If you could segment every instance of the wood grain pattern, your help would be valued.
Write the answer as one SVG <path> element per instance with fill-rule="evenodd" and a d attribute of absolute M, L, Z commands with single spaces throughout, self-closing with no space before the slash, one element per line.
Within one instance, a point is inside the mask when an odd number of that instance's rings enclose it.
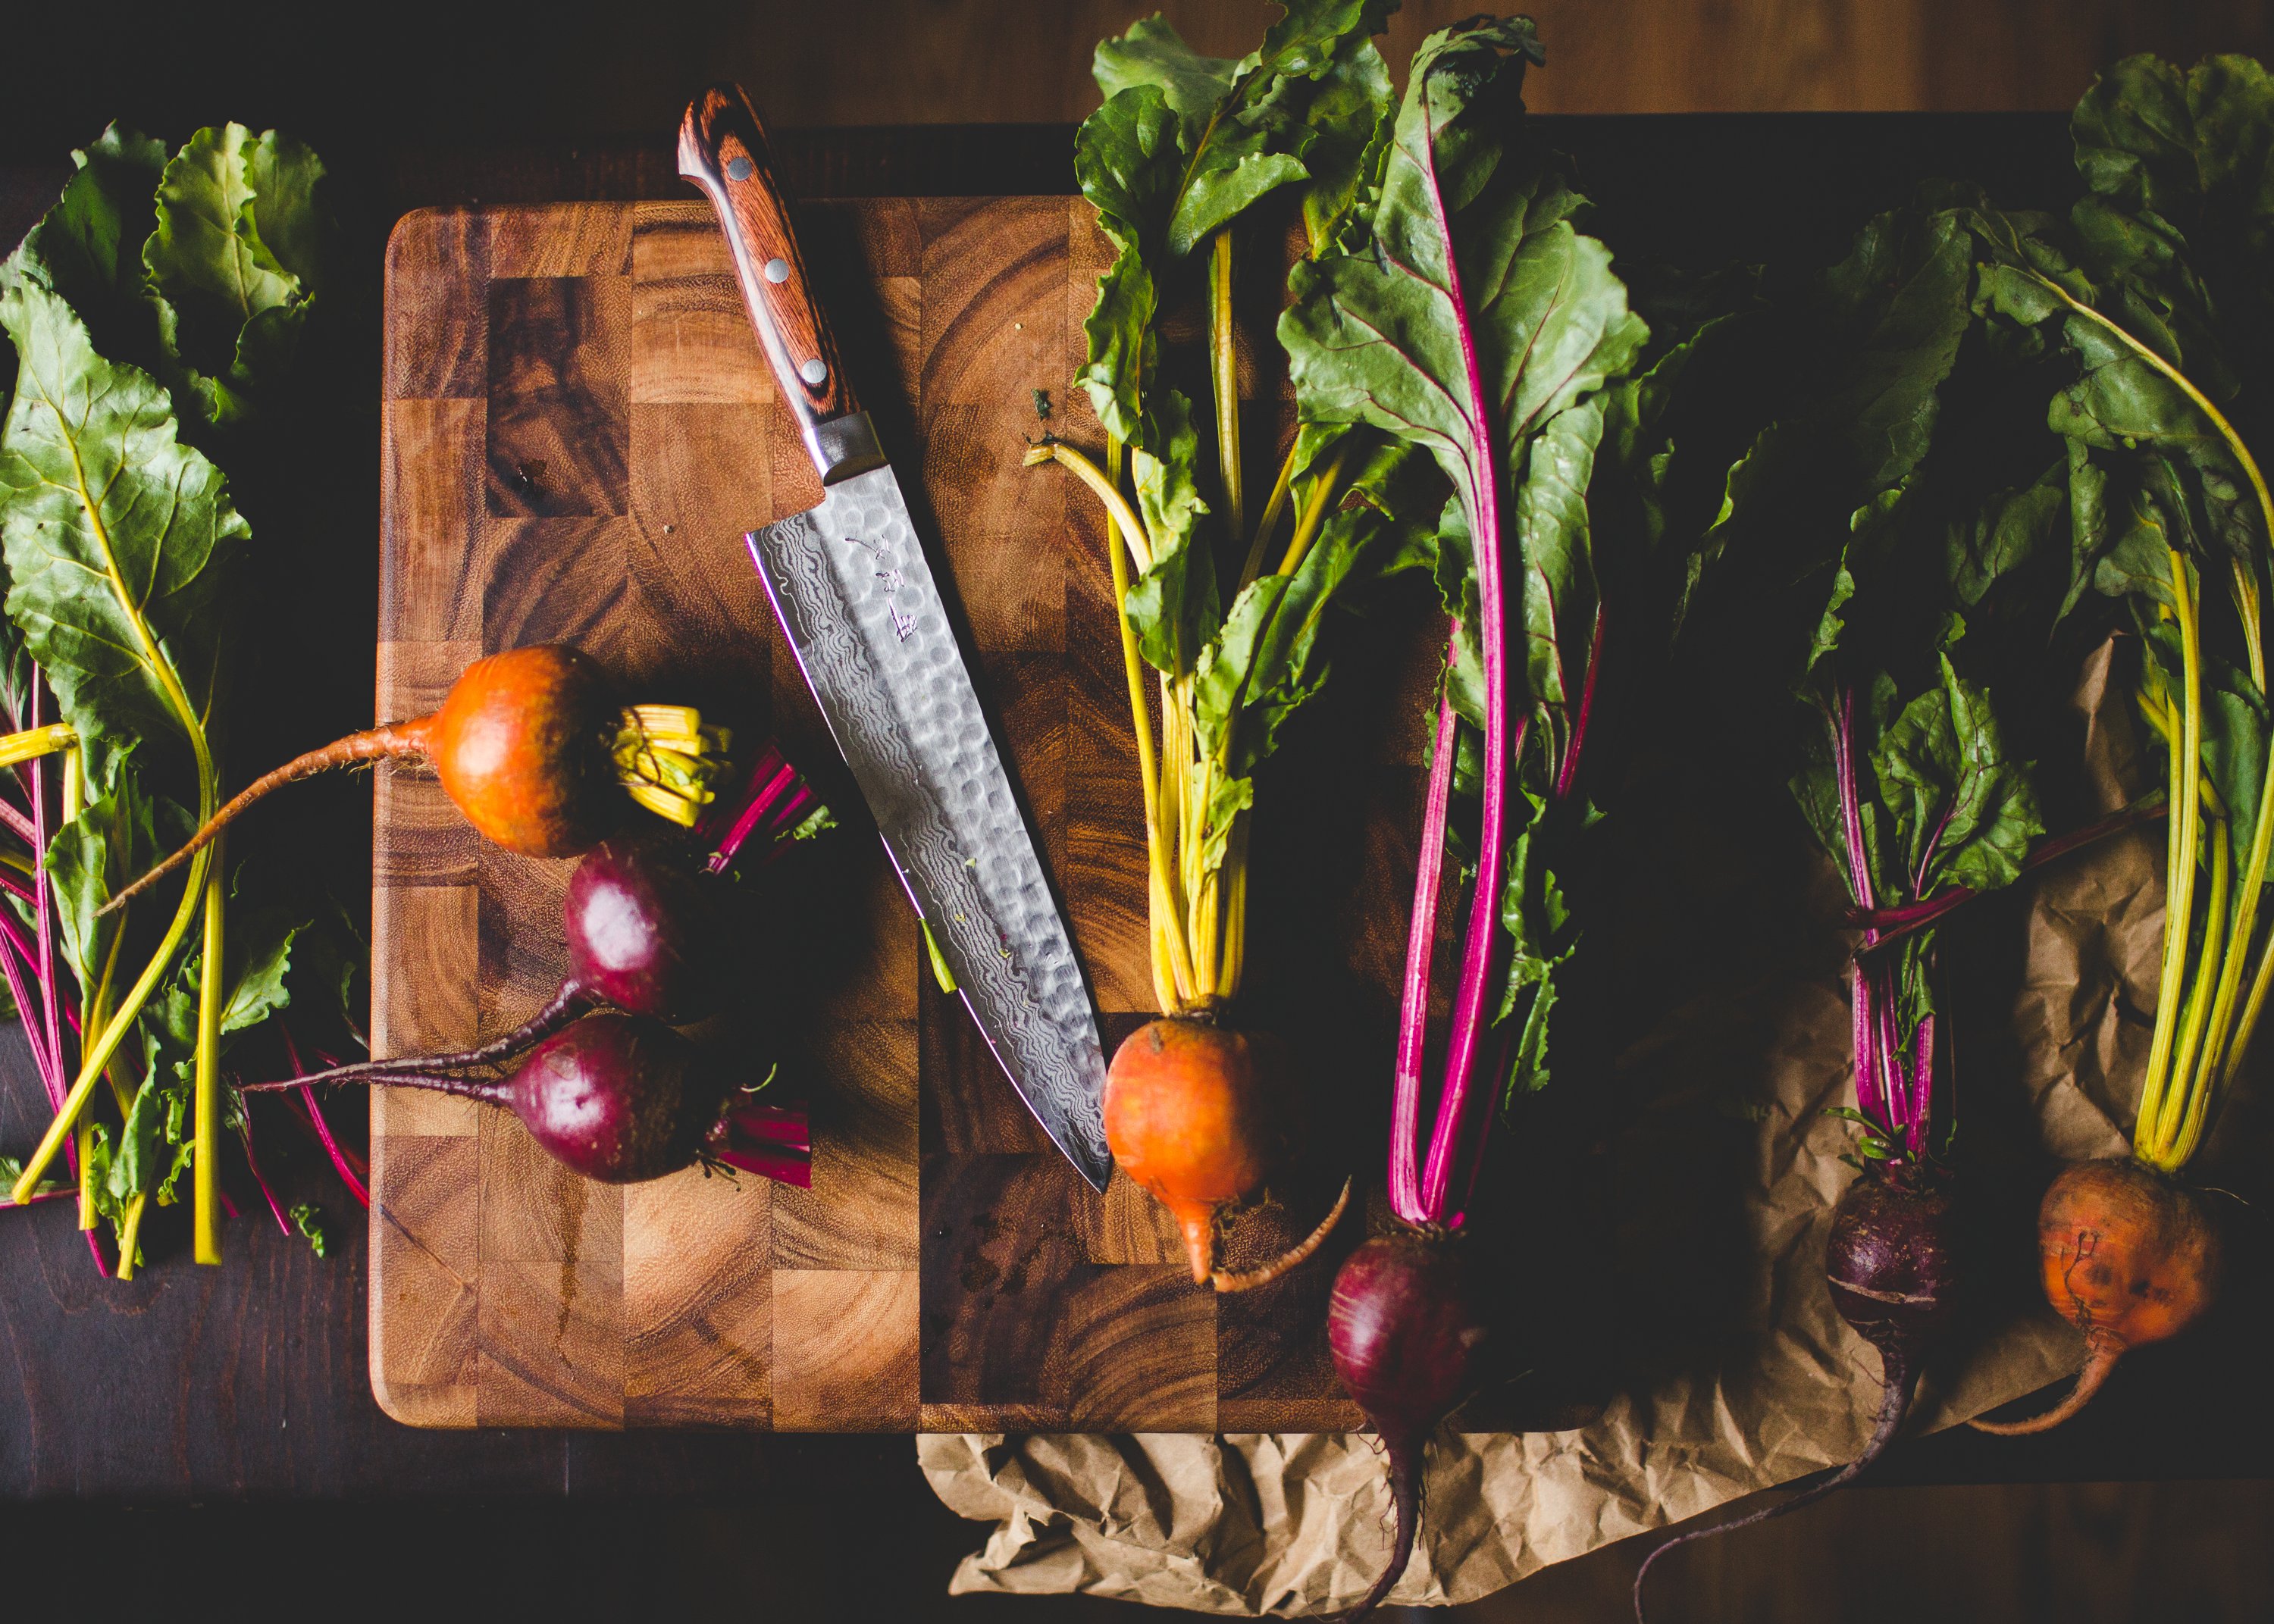
<path fill-rule="evenodd" d="M 384 595 L 378 710 L 392 717 L 429 708 L 471 658 L 535 640 L 568 641 L 606 662 L 639 696 L 698 703 L 747 738 L 772 730 L 822 784 L 846 827 L 768 876 L 766 906 L 806 928 L 766 932 L 746 1008 L 703 1034 L 813 1100 L 814 1186 L 807 1192 L 689 1173 L 629 1191 L 585 1184 L 545 1159 L 510 1116 L 463 1102 L 382 1093 L 374 1107 L 373 1386 L 390 1414 L 424 1425 L 706 1426 L 832 1431 L 924 1427 L 1350 1425 L 1321 1347 L 1326 1264 L 1234 1306 L 1192 1287 L 1166 1217 L 1124 1178 L 1097 1197 L 1048 1145 L 961 1007 L 930 983 L 914 921 L 748 563 L 742 532 L 818 499 L 782 383 L 760 359 L 724 238 L 700 203 L 581 206 L 410 215 L 390 245 L 382 469 Z M 845 348 L 968 622 L 974 662 L 1101 1003 L 1109 1048 L 1149 1011 L 1141 826 L 1101 526 L 1061 476 L 1020 467 L 1038 389 L 1051 392 L 1058 431 L 1095 440 L 1096 425 L 1068 388 L 1103 250 L 1084 204 L 1056 199 L 884 199 L 807 211 L 799 235 L 842 325 Z M 569 863 L 516 858 L 475 841 L 426 772 L 390 767 L 380 774 L 374 861 L 375 1039 L 382 1054 L 460 1045 L 509 1027 L 538 1005 L 562 970 L 558 916 Z M 1231 1235 L 1235 1252 L 1255 1256 L 1306 1229 L 1333 1193 L 1304 1184 Z M 1258 434 L 1269 437 L 1284 380 L 1243 369 Z"/>

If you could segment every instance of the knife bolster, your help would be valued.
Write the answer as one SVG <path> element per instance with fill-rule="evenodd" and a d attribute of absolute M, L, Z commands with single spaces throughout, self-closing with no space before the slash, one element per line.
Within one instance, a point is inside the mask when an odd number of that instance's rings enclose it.
<path fill-rule="evenodd" d="M 870 417 L 866 411 L 857 410 L 809 424 L 807 435 L 809 449 L 826 486 L 885 465 L 888 460 L 881 450 Z"/>

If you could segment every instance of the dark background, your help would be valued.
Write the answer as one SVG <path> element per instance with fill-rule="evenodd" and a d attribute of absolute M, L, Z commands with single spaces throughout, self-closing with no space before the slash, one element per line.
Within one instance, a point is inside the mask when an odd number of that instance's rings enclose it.
<path fill-rule="evenodd" d="M 906 1439 L 416 1433 L 380 1417 L 367 1393 L 361 1219 L 335 1204 L 331 1258 L 241 1222 L 217 1270 L 161 1254 L 132 1285 L 97 1281 L 62 1207 L 0 1217 L 0 1344 L 15 1382 L 0 1397 L 0 1533 L 19 1605 L 70 1597 L 108 1610 L 187 1605 L 339 1613 L 689 1605 L 963 1620 L 1124 1617 L 1129 1610 L 1091 1599 L 944 1598 L 953 1562 L 983 1538 L 931 1497 Z M 121 116 L 174 141 L 222 118 L 295 130 L 331 162 L 351 250 L 335 294 L 331 404 L 305 422 L 303 500 L 252 517 L 274 563 L 249 639 L 260 744 L 297 749 L 369 719 L 375 600 L 377 247 L 397 214 L 432 202 L 680 194 L 666 139 L 686 98 L 707 79 L 739 76 L 779 128 L 790 182 L 803 193 L 1070 190 L 1066 139 L 1062 125 L 1089 110 L 1088 48 L 1150 7 L 1126 0 L 839 0 L 821 4 L 20 7 L 7 26 L 8 87 L 0 96 L 0 240 L 12 243 L 61 185 L 70 150 Z M 2057 202 L 2067 157 L 2059 118 L 1773 120 L 1750 114 L 2063 109 L 2101 64 L 2129 51 L 2274 50 L 2274 7 L 2124 0 L 1558 0 L 1533 6 L 1551 55 L 1528 96 L 1546 114 L 1724 113 L 1675 132 L 1646 117 L 1556 120 L 1622 250 L 1828 257 L 1860 216 L 1927 172 L 1974 175 L 2010 202 Z M 2142 1357 L 2084 1419 L 2043 1440 L 1945 1435 L 1900 1448 L 1882 1483 L 1668 1563 L 1658 1618 L 2252 1619 L 2274 1613 L 2274 1486 L 2253 1480 L 2273 1429 L 2255 1326 L 2229 1325 Z M 1478 1619 L 1615 1618 L 1639 1551 L 1616 1546 L 1475 1606 Z M 368 791 L 350 782 L 306 790 L 267 837 L 312 831 L 343 895 L 365 883 Z M 1162 8 L 1199 48 L 1237 54 L 1267 14 L 1245 0 L 1187 0 Z M 14 1036 L 0 1037 L 0 1146 L 27 1145 L 44 1116 Z M 1399 17 L 1384 50 L 1399 65 L 1424 31 L 1473 10 L 1473 0 L 1426 0 Z"/>

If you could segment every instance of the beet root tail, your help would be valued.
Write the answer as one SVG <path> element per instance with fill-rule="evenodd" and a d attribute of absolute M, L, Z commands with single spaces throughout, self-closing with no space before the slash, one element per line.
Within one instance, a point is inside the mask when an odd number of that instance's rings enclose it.
<path fill-rule="evenodd" d="M 501 1064 L 561 1030 L 600 1001 L 573 981 L 564 983 L 548 1004 L 516 1028 L 483 1045 L 449 1054 L 371 1060 L 333 1067 L 265 1086 L 296 1086 L 373 1080 L 383 1076 L 446 1074 L 483 1065 Z"/>
<path fill-rule="evenodd" d="M 2089 1350 L 2087 1360 L 2068 1395 L 2059 1403 L 2041 1414 L 2012 1422 L 1996 1422 L 1977 1417 L 1968 1423 L 1975 1430 L 1998 1436 L 2021 1436 L 2044 1432 L 2060 1425 L 2080 1412 L 2098 1392 L 2119 1361 L 2122 1350 L 2103 1339 L 2095 1338 Z"/>
<path fill-rule="evenodd" d="M 1209 1284 L 1214 1273 L 1216 1248 L 1215 1208 L 1194 1204 L 1181 1207 L 1175 1213 L 1187 1252 L 1194 1284 Z"/>
<path fill-rule="evenodd" d="M 1637 1624 L 1647 1624 L 1643 1590 L 1652 1568 L 1668 1553 L 1683 1545 L 1776 1518 L 1820 1500 L 1856 1479 L 1881 1456 L 1900 1431 L 1916 1391 L 1917 1374 L 1907 1364 L 1887 1356 L 1883 1349 L 1886 1383 L 1880 1411 L 1871 1437 L 1856 1459 L 1820 1482 L 1785 1500 L 1741 1517 L 1678 1535 L 1651 1552 L 1637 1572 L 1632 1589 L 1632 1602 Z"/>
<path fill-rule="evenodd" d="M 1329 1212 L 1308 1237 L 1276 1257 L 1254 1267 L 1241 1270 L 1214 1269 L 1209 1280 L 1217 1292 L 1228 1294 L 1249 1290 L 1272 1282 L 1314 1255 L 1347 1211 L 1354 1180 L 1348 1177 Z"/>
<path fill-rule="evenodd" d="M 108 915 L 178 868 L 210 843 L 239 815 L 278 787 L 338 768 L 391 758 L 425 757 L 433 718 L 423 718 L 360 732 L 306 753 L 260 778 L 220 808 L 180 848 L 108 899 L 98 910 L 98 915 Z"/>
<path fill-rule="evenodd" d="M 1416 1540 L 1419 1515 L 1422 1474 L 1426 1451 L 1426 1436 L 1396 1437 L 1383 1435 L 1389 1460 L 1395 1522 L 1393 1542 L 1387 1564 L 1371 1590 L 1351 1612 L 1344 1615 L 1344 1624 L 1352 1624 L 1374 1612 L 1388 1596 L 1408 1567 Z"/>
<path fill-rule="evenodd" d="M 509 1104 L 511 1094 L 510 1083 L 500 1079 L 470 1077 L 450 1073 L 404 1071 L 392 1068 L 390 1063 L 380 1063 L 379 1068 L 366 1071 L 357 1079 L 371 1086 L 413 1088 L 499 1105 Z M 310 1079 L 296 1078 L 239 1085 L 239 1092 L 246 1094 L 297 1089 L 308 1086 Z"/>

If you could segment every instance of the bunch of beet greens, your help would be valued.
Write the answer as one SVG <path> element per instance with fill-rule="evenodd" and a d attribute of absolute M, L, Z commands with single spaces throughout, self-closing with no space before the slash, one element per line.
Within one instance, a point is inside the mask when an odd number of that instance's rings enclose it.
<path fill-rule="evenodd" d="M 1520 96 L 1525 66 L 1545 60 L 1530 21 L 1485 18 L 1431 35 L 1415 56 L 1361 233 L 1295 270 L 1293 305 L 1281 320 L 1306 439 L 1379 435 L 1401 477 L 1374 498 L 1401 531 L 1400 561 L 1430 568 L 1452 622 L 1425 803 L 1394 1073 L 1389 1189 L 1399 1228 L 1359 1248 L 1337 1278 L 1329 1330 L 1337 1372 L 1387 1445 L 1397 1524 L 1391 1557 L 1361 1613 L 1380 1602 L 1404 1568 L 1416 1535 L 1423 1451 L 1430 1432 L 1484 1377 L 1488 1333 L 1458 1236 L 1495 1104 L 1510 1114 L 1548 1079 L 1551 1022 L 1580 925 L 1561 881 L 1598 814 L 1587 793 L 1609 688 L 1604 672 L 1664 643 L 1679 615 L 1728 462 L 1696 471 L 1703 450 L 1676 455 L 1668 425 L 1684 374 L 1718 366 L 1751 303 L 1746 278 L 1676 288 L 1658 332 L 1634 310 L 1607 246 L 1576 228 L 1585 206 L 1559 158 L 1525 135 Z M 1429 980 L 1449 852 L 1458 847 L 1466 920 L 1438 1086 L 1427 1088 Z M 1434 1124 L 1423 1153 L 1422 1107 L 1434 1095 Z"/>
<path fill-rule="evenodd" d="M 1883 1355 L 1886 1391 L 1875 1433 L 1859 1460 L 1775 1513 L 1828 1493 L 1878 1457 L 1901 1423 L 1923 1358 L 1951 1316 L 1964 1257 L 1951 1221 L 1952 1075 L 1936 1036 L 1933 926 L 1968 898 L 2111 831 L 2164 816 L 2168 840 L 2165 950 L 2131 1160 L 2068 1168 L 2044 1199 L 2038 1239 L 2047 1299 L 2086 1334 L 2087 1367 L 2071 1398 L 2043 1417 L 1984 1427 L 2010 1432 L 2053 1425 L 2086 1402 L 2125 1349 L 2176 1333 L 2203 1312 L 2218 1278 L 2219 1236 L 2200 1193 L 2179 1180 L 2235 1077 L 2274 974 L 2274 927 L 2259 916 L 2274 828 L 2263 614 L 2274 509 L 2249 442 L 2265 425 L 2243 382 L 2270 354 L 2262 199 L 2274 136 L 2274 82 L 2255 62 L 2216 57 L 2189 73 L 2141 57 L 2111 69 L 2081 102 L 2072 123 L 2085 193 L 2067 219 L 2000 211 L 1969 189 L 1941 186 L 1867 227 L 1853 254 L 1813 287 L 1799 325 L 1803 407 L 1773 426 L 1734 478 L 1724 540 L 1762 554 L 1751 579 L 1798 580 L 1793 665 L 1815 721 L 1794 793 L 1848 884 L 1863 938 L 1851 985 L 1861 1175 L 1835 1211 L 1826 1265 L 1835 1306 Z M 2165 786 L 2111 818 L 2044 842 L 2029 767 L 2011 758 L 1987 687 L 2003 695 L 1999 712 L 2037 731 L 2113 609 L 2129 613 L 2139 669 L 2138 709 L 2169 765 Z"/>
<path fill-rule="evenodd" d="M 1884 1395 L 1870 1440 L 1857 1459 L 1802 1494 L 1743 1521 L 1779 1515 L 1833 1492 L 1874 1462 L 1900 1430 L 1926 1357 L 1955 1309 L 1961 1249 L 1950 1177 L 1949 1064 L 1937 1041 L 1935 921 L 1960 900 L 2014 882 L 2043 829 L 2030 765 L 2012 755 L 1988 688 L 2023 646 L 2042 659 L 2060 590 L 2050 548 L 2060 515 L 2043 428 L 2013 409 L 2036 387 L 2033 359 L 2012 354 L 1977 318 L 1968 233 L 1953 212 L 1921 205 L 1874 218 L 1844 261 L 1783 295 L 1761 350 L 1783 372 L 1782 410 L 1739 462 L 1708 545 L 1726 560 L 1699 602 L 1700 657 L 1755 668 L 1756 696 L 1788 688 L 1801 703 L 1792 791 L 1811 833 L 1841 875 L 1863 933 L 1849 982 L 1856 1104 L 1834 1112 L 1856 1125 L 1854 1181 L 1834 1210 L 1826 1263 L 1834 1307 L 1882 1356 Z"/>
<path fill-rule="evenodd" d="M 1300 1113 L 1276 1039 L 1231 1024 L 1245 962 L 1248 826 L 1257 774 L 1291 716 L 1324 681 L 1319 633 L 1329 602 L 1376 569 L 1395 547 L 1381 508 L 1409 458 L 1384 435 L 1343 425 L 1306 426 L 1282 456 L 1267 500 L 1251 519 L 1233 329 L 1234 274 L 1258 257 L 1277 272 L 1284 218 L 1256 207 L 1266 198 L 1299 204 L 1306 263 L 1332 253 L 1363 226 L 1390 102 L 1389 74 L 1372 42 L 1393 0 L 1291 0 L 1246 58 L 1201 56 L 1157 18 L 1097 47 L 1095 74 L 1106 100 L 1077 134 L 1076 174 L 1117 252 L 1087 323 L 1088 362 L 1077 380 L 1106 435 L 1103 462 L 1051 437 L 1028 461 L 1060 462 L 1103 501 L 1146 825 L 1150 957 L 1161 1019 L 1132 1036 L 1114 1056 L 1104 1096 L 1107 1139 L 1120 1167 L 1168 1207 L 1183 1229 L 1195 1280 L 1231 1290 L 1260 1284 L 1310 1254 L 1341 1207 L 1291 1252 L 1251 1271 L 1227 1271 L 1217 1265 L 1221 1215 L 1286 1166 L 1299 1138 Z M 1191 304 L 1206 310 L 1204 354 L 1167 342 L 1173 312 Z M 1213 400 L 1213 455 L 1204 456 L 1193 400 L 1202 390 Z M 1147 688 L 1157 689 L 1157 735 Z"/>
<path fill-rule="evenodd" d="M 39 1147 L 11 1171 L 15 1202 L 57 1192 L 48 1176 L 62 1158 L 99 1267 L 109 1266 L 94 1230 L 110 1225 L 119 1274 L 133 1272 L 147 1208 L 171 1204 L 189 1177 L 195 1257 L 218 1260 L 225 1132 L 245 1144 L 245 1167 L 283 1228 L 321 1240 L 312 1209 L 285 1210 L 252 1156 L 250 1121 L 228 1087 L 232 1052 L 292 1066 L 287 1005 L 303 1038 L 321 1046 L 353 1041 L 346 996 L 361 947 L 332 912 L 259 901 L 286 888 L 257 864 L 225 877 L 217 853 L 206 853 L 159 915 L 97 917 L 105 902 L 218 799 L 218 756 L 239 603 L 256 555 L 225 467 L 260 493 L 267 447 L 294 410 L 303 332 L 318 306 L 330 236 L 316 156 L 290 138 L 232 124 L 201 131 L 177 152 L 117 126 L 85 151 L 61 199 L 0 268 L 0 317 L 15 365 L 0 447 L 0 545 L 9 579 L 0 658 L 11 734 L 0 743 L 9 780 L 0 961 L 56 1116 Z M 310 1098 L 290 1109 L 358 1197 L 362 1169 Z"/>
<path fill-rule="evenodd" d="M 2060 438 L 2072 546 L 2071 613 L 2097 595 L 2127 614 L 2141 648 L 2136 706 L 2167 764 L 2166 921 L 2155 1019 L 2129 1159 L 2071 1167 L 2049 1190 L 2040 1212 L 2040 1259 L 2048 1301 L 2084 1332 L 2088 1360 L 2073 1395 L 2043 1417 L 1988 1429 L 2033 1432 L 2059 1423 L 2088 1402 L 2125 1350 L 2179 1333 L 2209 1308 L 2222 1269 L 2219 1232 L 2202 1192 L 2185 1181 L 2248 1051 L 2274 981 L 2274 914 L 2262 906 L 2274 867 L 2274 755 L 2264 606 L 2274 586 L 2274 499 L 2254 449 L 2274 428 L 2262 380 L 2273 364 L 2274 76 L 2248 57 L 2212 56 L 2188 71 L 2146 56 L 2118 63 L 2083 95 L 2071 121 L 2083 193 L 2066 220 L 1977 209 L 1963 214 L 1978 267 L 1979 302 L 2010 343 L 2047 357 L 2050 428 Z"/>

